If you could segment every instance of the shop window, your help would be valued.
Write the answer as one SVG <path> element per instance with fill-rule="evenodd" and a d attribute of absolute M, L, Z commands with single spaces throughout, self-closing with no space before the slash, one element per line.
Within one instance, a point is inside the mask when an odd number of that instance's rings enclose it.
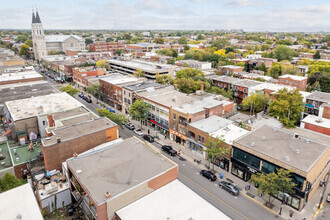
<path fill-rule="evenodd" d="M 263 161 L 262 166 L 262 172 L 269 173 L 270 173 L 274 172 L 277 167 L 265 161 Z"/>
<path fill-rule="evenodd" d="M 259 170 L 260 164 L 260 159 L 256 158 L 255 156 L 251 155 L 250 154 L 236 148 L 234 148 L 233 156 L 234 158 L 239 160 Z"/>

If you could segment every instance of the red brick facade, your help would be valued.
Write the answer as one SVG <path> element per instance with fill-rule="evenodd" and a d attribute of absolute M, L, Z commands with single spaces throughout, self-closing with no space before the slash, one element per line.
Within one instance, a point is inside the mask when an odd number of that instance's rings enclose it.
<path fill-rule="evenodd" d="M 122 42 L 95 42 L 97 43 L 89 44 L 88 46 L 89 50 L 91 50 L 95 52 L 116 52 L 116 50 L 121 49 L 125 50 L 125 44 Z"/>

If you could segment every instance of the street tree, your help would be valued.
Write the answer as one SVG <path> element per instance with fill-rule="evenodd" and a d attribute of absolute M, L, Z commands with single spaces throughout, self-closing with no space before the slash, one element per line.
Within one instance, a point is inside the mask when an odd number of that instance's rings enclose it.
<path fill-rule="evenodd" d="M 121 56 L 121 53 L 122 55 L 125 51 L 122 49 L 118 49 L 115 51 L 116 55 Z"/>
<path fill-rule="evenodd" d="M 296 52 L 290 48 L 284 45 L 278 45 L 274 50 L 276 60 L 277 59 L 279 60 L 277 61 L 287 60 L 291 61 L 292 57 L 296 55 Z"/>
<path fill-rule="evenodd" d="M 276 173 L 274 172 L 266 174 L 264 173 L 258 173 L 251 176 L 251 182 L 256 185 L 258 186 L 258 193 L 267 195 L 268 197 L 268 203 L 270 206 L 271 202 L 271 197 L 277 194 L 278 192 L 277 179 L 278 177 Z"/>
<path fill-rule="evenodd" d="M 179 44 L 183 44 L 183 45 L 187 44 L 187 38 L 185 37 L 181 37 L 178 41 Z"/>
<path fill-rule="evenodd" d="M 70 85 L 66 86 L 65 86 L 60 89 L 62 92 L 65 92 L 72 96 L 73 96 L 80 91 L 76 89 Z"/>
<path fill-rule="evenodd" d="M 106 117 L 115 123 L 120 126 L 124 125 L 123 124 L 128 122 L 128 120 L 124 115 L 118 114 L 113 113 L 106 109 L 96 109 L 97 113 L 102 117 Z"/>
<path fill-rule="evenodd" d="M 140 123 L 142 129 L 142 122 L 147 120 L 148 117 L 147 114 L 150 108 L 150 105 L 142 100 L 136 100 L 131 106 L 129 112 L 129 113 L 132 118 L 136 120 L 140 120 Z"/>
<path fill-rule="evenodd" d="M 286 170 L 281 168 L 282 169 L 276 169 L 276 172 L 277 176 L 275 180 L 277 191 L 282 193 L 282 205 L 285 201 L 285 194 L 287 193 L 289 194 L 294 192 L 294 188 L 296 185 L 296 184 L 292 182 L 291 172 L 290 170 Z M 281 204 L 281 208 L 282 210 L 282 206 Z M 281 214 L 281 209 L 280 212 Z"/>
<path fill-rule="evenodd" d="M 96 84 L 92 84 L 91 86 L 86 87 L 86 91 L 90 94 L 97 98 L 99 98 L 101 94 L 101 87 L 99 83 L 94 83 Z"/>
<path fill-rule="evenodd" d="M 269 96 L 267 94 L 257 93 L 252 93 L 251 95 L 247 96 L 243 99 L 242 104 L 243 109 L 248 110 L 250 110 L 250 115 L 253 114 L 255 114 L 263 110 L 265 110 L 266 106 L 269 104 L 270 100 Z"/>
<path fill-rule="evenodd" d="M 230 149 L 224 146 L 224 139 L 221 137 L 211 137 L 206 141 L 207 142 L 203 145 L 207 148 L 203 151 L 207 154 L 206 156 L 209 163 L 214 162 L 215 159 L 219 158 L 223 158 L 227 156 L 229 154 L 230 150 Z M 214 163 L 212 163 L 213 165 L 212 170 L 214 170 Z"/>
<path fill-rule="evenodd" d="M 299 120 L 301 115 L 301 111 L 302 113 L 304 109 L 304 104 L 302 95 L 300 94 L 298 89 L 296 89 L 289 91 L 285 88 L 280 90 L 274 95 L 275 99 L 270 105 L 270 110 L 269 114 L 274 117 L 278 117 L 281 123 L 290 128 L 291 127 L 295 127 L 295 125 Z"/>

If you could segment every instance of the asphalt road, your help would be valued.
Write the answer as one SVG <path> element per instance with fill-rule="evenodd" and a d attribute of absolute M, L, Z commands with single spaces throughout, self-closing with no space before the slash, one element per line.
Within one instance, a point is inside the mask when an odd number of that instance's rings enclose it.
<path fill-rule="evenodd" d="M 281 219 L 281 218 L 258 204 L 243 194 L 238 195 L 236 197 L 225 191 L 219 187 L 219 180 L 211 182 L 200 175 L 200 168 L 188 161 L 180 160 L 179 157 L 172 157 L 166 154 L 163 154 L 176 162 L 179 166 L 179 172 L 178 179 L 188 187 L 200 196 L 234 220 L 264 220 Z M 124 127 L 119 128 L 120 137 L 124 139 L 134 136 L 140 137 L 134 134 L 134 132 Z M 82 103 L 88 108 L 94 112 L 99 108 L 95 103 L 87 103 L 84 99 L 79 98 L 78 94 L 74 96 L 78 101 Z M 53 80 L 47 77 L 46 77 L 49 82 L 56 85 L 57 83 Z M 154 145 L 159 148 L 162 146 L 155 142 Z M 318 219 L 323 219 L 321 214 Z M 63 85 L 58 85 L 55 87 L 60 87 Z"/>

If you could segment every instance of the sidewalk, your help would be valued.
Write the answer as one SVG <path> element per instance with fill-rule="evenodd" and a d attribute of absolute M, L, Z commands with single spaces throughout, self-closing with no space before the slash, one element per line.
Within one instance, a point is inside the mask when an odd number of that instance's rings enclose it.
<path fill-rule="evenodd" d="M 271 208 L 266 207 L 264 204 L 269 201 L 267 195 L 262 196 L 258 194 L 258 190 L 249 182 L 246 182 L 226 171 L 214 165 L 214 167 L 218 174 L 219 170 L 224 176 L 223 180 L 229 179 L 233 181 L 234 185 L 241 189 L 241 195 L 245 196 L 272 212 L 274 214 L 280 217 L 279 213 L 281 204 L 281 201 L 272 197 L 271 202 L 274 206 Z M 291 207 L 287 205 L 282 205 L 282 213 L 281 217 L 284 219 L 301 220 L 305 218 L 307 220 L 311 220 L 315 218 L 314 214 L 317 210 L 318 203 L 320 199 L 320 195 L 323 188 L 318 188 L 313 197 L 307 204 L 301 212 L 298 211 Z M 171 145 L 173 149 L 182 151 L 182 157 L 188 161 L 190 161 L 193 165 L 202 169 L 206 169 L 209 162 L 185 147 L 169 139 L 165 139 L 163 135 L 157 132 L 158 139 L 154 141 L 161 145 Z M 149 128 L 150 135 L 155 136 L 156 132 L 151 128 L 144 125 L 142 129 L 145 134 L 147 134 Z M 130 121 L 138 128 L 140 128 L 140 123 L 134 120 Z M 250 184 L 251 186 L 250 190 L 245 190 L 245 186 Z M 201 160 L 201 164 L 197 164 L 193 159 Z M 294 217 L 290 218 L 290 212 L 293 212 L 293 216 Z"/>

